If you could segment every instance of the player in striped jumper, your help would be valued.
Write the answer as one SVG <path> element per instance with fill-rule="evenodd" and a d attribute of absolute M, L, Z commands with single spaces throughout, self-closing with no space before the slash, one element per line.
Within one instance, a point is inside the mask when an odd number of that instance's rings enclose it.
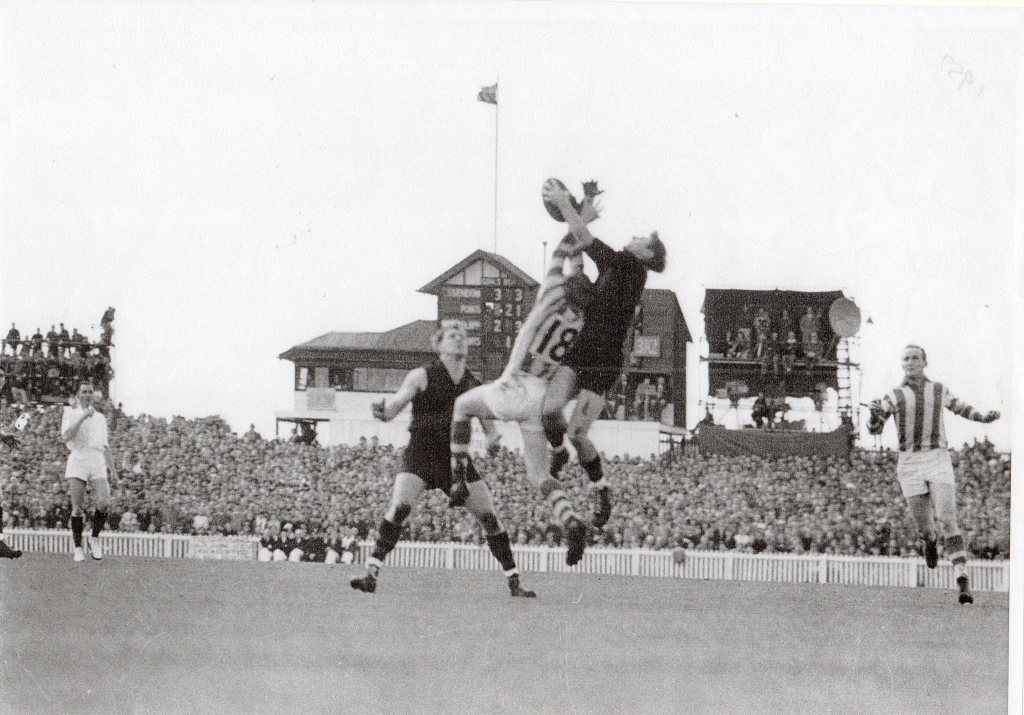
<path fill-rule="evenodd" d="M 868 428 L 873 435 L 881 434 L 888 416 L 893 416 L 896 423 L 899 442 L 897 476 L 919 534 L 924 541 L 926 563 L 929 568 L 935 568 L 939 562 L 935 519 L 943 534 L 946 553 L 953 563 L 961 604 L 974 603 L 966 568 L 967 556 L 964 540 L 957 523 L 954 473 L 947 447 L 942 409 L 947 408 L 964 418 L 988 424 L 999 418 L 999 411 L 991 411 L 984 414 L 955 397 L 944 384 L 929 380 L 923 372 L 927 364 L 926 352 L 921 346 L 910 344 L 903 349 L 902 362 L 905 378 L 902 384 L 870 405 L 871 413 Z"/>
<path fill-rule="evenodd" d="M 461 395 L 455 402 L 451 432 L 452 472 L 452 503 L 458 505 L 468 492 L 465 483 L 470 464 L 468 453 L 471 417 L 516 421 L 519 425 L 523 441 L 527 476 L 550 506 L 556 519 L 564 528 L 568 547 L 566 563 L 573 566 L 582 559 L 587 539 L 587 527 L 574 508 L 561 484 L 548 473 L 547 444 L 542 425 L 542 408 L 548 385 L 562 360 L 575 343 L 583 325 L 583 312 L 591 291 L 590 283 L 582 271 L 583 259 L 579 242 L 570 234 L 564 237 L 555 249 L 539 295 L 517 336 L 506 368 L 495 382 L 475 388 Z M 591 201 L 585 200 L 577 213 L 569 192 L 550 181 L 545 184 L 544 193 L 563 213 L 581 217 L 584 222 L 598 217 Z"/>

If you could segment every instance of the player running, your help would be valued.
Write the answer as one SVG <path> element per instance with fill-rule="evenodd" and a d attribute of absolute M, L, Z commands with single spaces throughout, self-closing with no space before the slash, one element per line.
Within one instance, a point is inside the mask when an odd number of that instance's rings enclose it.
<path fill-rule="evenodd" d="M 564 528 L 568 545 L 566 563 L 571 566 L 582 560 L 587 538 L 587 527 L 576 512 L 559 482 L 548 474 L 546 454 L 547 450 L 541 419 L 545 392 L 557 368 L 574 344 L 583 326 L 583 313 L 591 286 L 582 271 L 582 248 L 570 233 L 562 239 L 552 254 L 552 264 L 545 277 L 538 297 L 517 336 L 506 369 L 495 382 L 475 388 L 464 394 L 455 402 L 451 431 L 452 475 L 455 482 L 452 491 L 452 502 L 457 504 L 465 497 L 467 480 L 471 464 L 468 454 L 470 435 L 470 417 L 517 421 L 523 439 L 527 476 L 550 506 L 556 519 Z M 597 219 L 597 213 L 591 201 L 585 200 L 578 214 L 567 191 L 555 180 L 547 180 L 543 195 L 563 212 L 585 222 Z M 568 262 L 569 274 L 563 273 Z"/>
<path fill-rule="evenodd" d="M 388 422 L 401 412 L 407 404 L 412 403 L 412 418 L 409 443 L 402 455 L 402 463 L 395 480 L 391 502 L 378 529 L 379 535 L 365 575 L 351 580 L 352 589 L 374 593 L 382 564 L 400 539 L 404 522 L 424 489 L 439 489 L 451 497 L 452 490 L 451 461 L 449 438 L 453 407 L 457 397 L 481 383 L 466 370 L 467 340 L 463 327 L 454 326 L 441 329 L 431 338 L 438 360 L 409 372 L 391 402 L 382 401 L 373 405 L 373 417 Z M 465 480 L 468 493 L 462 502 L 479 521 L 485 532 L 489 548 L 502 567 L 512 596 L 532 598 L 537 594 L 522 587 L 508 535 L 497 515 L 490 491 L 470 462 Z M 490 447 L 496 446 L 498 436 L 491 423 L 481 420 Z"/>
<path fill-rule="evenodd" d="M 927 363 L 925 349 L 912 344 L 904 348 L 902 362 L 905 378 L 901 385 L 870 405 L 871 414 L 868 426 L 870 434 L 881 434 L 889 415 L 895 416 L 899 443 L 897 476 L 919 534 L 925 545 L 925 556 L 927 568 L 937 568 L 938 552 L 935 522 L 937 517 L 944 539 L 945 550 L 953 564 L 961 604 L 974 603 L 966 568 L 967 554 L 956 516 L 955 477 L 947 446 L 942 409 L 947 408 L 964 418 L 988 424 L 1000 417 L 998 410 L 982 414 L 969 405 L 954 397 L 947 387 L 928 379 L 923 373 Z"/>
<path fill-rule="evenodd" d="M 569 458 L 563 439 L 566 431 L 589 478 L 591 490 L 598 500 L 591 525 L 601 529 L 611 515 L 610 489 L 604 479 L 600 457 L 587 432 L 604 407 L 604 395 L 615 383 L 622 369 L 624 344 L 645 287 L 648 271 L 662 272 L 665 268 L 666 248 L 656 232 L 646 237 L 636 237 L 620 251 L 616 252 L 591 234 L 586 224 L 576 213 L 564 214 L 574 236 L 585 253 L 593 260 L 599 271 L 594 287 L 593 298 L 584 313 L 584 327 L 575 345 L 556 369 L 544 399 L 543 422 L 545 434 L 552 447 L 550 475 L 556 477 Z M 564 407 L 575 396 L 577 400 L 567 429 L 563 414 Z M 598 195 L 595 184 L 586 185 L 588 194 Z"/>
<path fill-rule="evenodd" d="M 92 520 L 92 530 L 88 542 L 90 555 L 96 560 L 103 559 L 103 551 L 99 537 L 105 524 L 110 501 L 110 489 L 118 484 L 116 467 L 108 442 L 108 430 L 106 418 L 98 408 L 102 403 L 102 393 L 94 393 L 91 383 L 82 382 L 72 405 L 64 408 L 61 427 L 61 437 L 70 451 L 65 472 L 65 476 L 72 503 L 71 527 L 74 545 L 73 560 L 77 562 L 86 560 L 82 546 L 85 493 L 87 485 L 93 490 L 95 509 Z"/>

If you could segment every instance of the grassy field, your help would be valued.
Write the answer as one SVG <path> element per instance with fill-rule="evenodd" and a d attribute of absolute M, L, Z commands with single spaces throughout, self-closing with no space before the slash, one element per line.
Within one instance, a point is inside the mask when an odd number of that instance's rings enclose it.
<path fill-rule="evenodd" d="M 309 564 L 159 560 L 109 557 L 101 562 L 72 563 L 69 555 L 28 554 L 17 562 L 0 562 L 0 708 L 5 712 L 138 712 L 623 713 L 778 712 L 839 713 L 1001 713 L 1006 712 L 1008 595 L 979 592 L 974 606 L 960 607 L 952 591 L 530 574 L 523 581 L 541 595 L 537 600 L 509 599 L 502 576 L 492 572 L 386 570 L 375 595 L 352 592 L 347 581 L 362 568 Z"/>

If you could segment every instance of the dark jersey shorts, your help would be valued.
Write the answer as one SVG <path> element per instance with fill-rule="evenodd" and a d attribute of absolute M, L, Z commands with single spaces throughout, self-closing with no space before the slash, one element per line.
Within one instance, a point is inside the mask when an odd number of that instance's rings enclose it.
<path fill-rule="evenodd" d="M 623 360 L 621 350 L 618 346 L 613 346 L 614 350 L 602 349 L 596 349 L 588 345 L 584 344 L 571 351 L 564 360 L 562 364 L 575 370 L 577 374 L 577 388 L 581 390 L 588 390 L 597 394 L 603 394 L 613 387 L 618 379 L 622 369 Z"/>
<path fill-rule="evenodd" d="M 427 489 L 438 489 L 449 495 L 452 484 L 450 456 L 450 449 L 448 443 L 444 442 L 444 448 L 440 449 L 436 440 L 426 444 L 413 439 L 402 453 L 399 471 L 413 474 L 419 477 L 424 483 Z M 467 482 L 479 481 L 480 477 L 470 459 L 467 475 Z"/>

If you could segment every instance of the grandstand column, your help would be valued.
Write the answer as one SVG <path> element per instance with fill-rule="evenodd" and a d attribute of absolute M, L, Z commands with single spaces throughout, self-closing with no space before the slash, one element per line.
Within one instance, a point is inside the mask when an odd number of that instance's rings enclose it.
<path fill-rule="evenodd" d="M 630 575 L 636 576 L 640 574 L 641 550 L 637 548 L 632 550 L 630 554 Z"/>
<path fill-rule="evenodd" d="M 907 587 L 913 588 L 917 586 L 917 574 L 918 564 L 916 559 L 908 559 L 904 565 L 904 585 Z"/>
<path fill-rule="evenodd" d="M 731 551 L 725 553 L 725 567 L 723 577 L 724 580 L 734 580 L 734 573 L 735 553 Z"/>
<path fill-rule="evenodd" d="M 824 584 L 828 582 L 828 558 L 823 555 L 818 560 L 818 584 Z"/>
<path fill-rule="evenodd" d="M 455 545 L 450 542 L 447 546 L 445 553 L 445 568 L 450 570 L 455 568 Z"/>

